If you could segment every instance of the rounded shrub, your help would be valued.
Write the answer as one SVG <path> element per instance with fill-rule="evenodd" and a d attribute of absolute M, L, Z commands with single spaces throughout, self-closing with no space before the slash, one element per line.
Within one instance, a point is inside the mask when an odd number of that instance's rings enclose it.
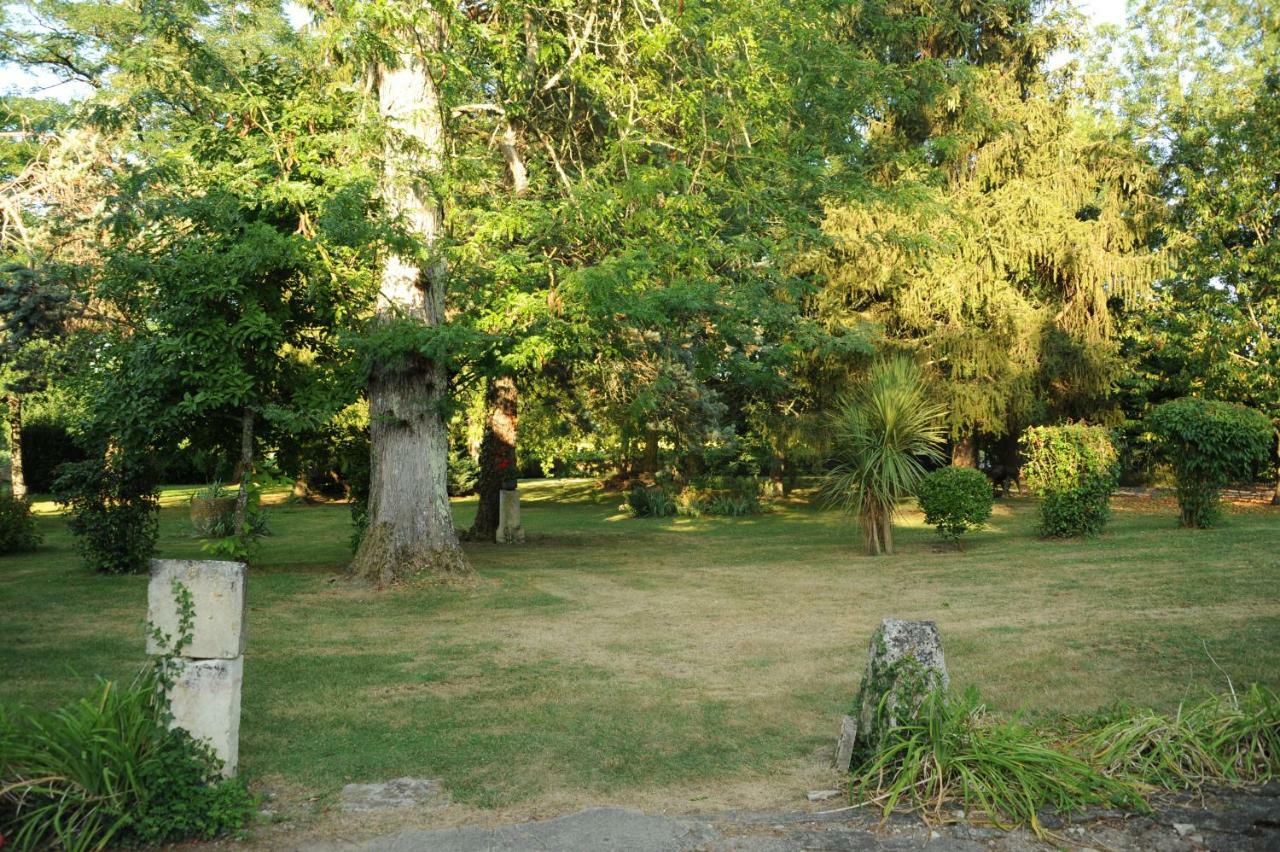
<path fill-rule="evenodd" d="M 14 497 L 10 491 L 2 491 L 0 495 L 0 554 L 33 551 L 42 543 L 42 537 L 37 529 L 27 500 Z"/>
<path fill-rule="evenodd" d="M 158 488 L 154 469 L 149 458 L 140 454 L 129 454 L 116 450 L 98 459 L 67 463 L 55 485 L 55 499 L 69 507 L 71 516 L 69 526 L 76 537 L 83 561 L 91 570 L 108 574 L 146 573 L 158 534 Z"/>
<path fill-rule="evenodd" d="M 1119 467 L 1117 454 L 1108 430 L 1102 427 L 1080 423 L 1058 426 L 1032 427 L 1023 434 L 1022 445 L 1026 463 L 1023 468 L 1029 488 L 1040 498 L 1040 534 L 1047 537 L 1062 537 L 1099 534 L 1109 518 L 1109 498 L 1118 481 Z"/>
<path fill-rule="evenodd" d="M 1267 460 L 1274 431 L 1271 421 L 1261 412 L 1242 405 L 1196 398 L 1183 398 L 1160 405 L 1147 416 L 1148 429 L 1156 436 L 1160 456 L 1171 465 L 1176 479 L 1181 526 L 1207 528 L 1218 521 L 1221 515 L 1220 491 L 1234 481 L 1251 476 L 1255 468 Z"/>
<path fill-rule="evenodd" d="M 917 488 L 917 499 L 927 523 L 934 526 L 944 539 L 955 542 L 968 530 L 978 528 L 991 516 L 994 498 L 993 486 L 986 475 L 974 468 L 950 466 L 941 468 L 926 475 Z"/>

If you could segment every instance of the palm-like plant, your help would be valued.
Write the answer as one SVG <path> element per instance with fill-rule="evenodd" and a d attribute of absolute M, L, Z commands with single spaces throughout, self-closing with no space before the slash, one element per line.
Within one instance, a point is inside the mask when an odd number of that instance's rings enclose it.
<path fill-rule="evenodd" d="M 829 503 L 837 505 L 859 518 L 868 554 L 893 553 L 892 518 L 900 500 L 912 494 L 925 472 L 922 459 L 942 461 L 941 447 L 945 438 L 944 407 L 931 399 L 928 381 L 922 369 L 910 357 L 894 356 L 877 362 L 839 407 L 832 420 L 835 446 L 834 462 L 823 483 L 822 492 Z"/>

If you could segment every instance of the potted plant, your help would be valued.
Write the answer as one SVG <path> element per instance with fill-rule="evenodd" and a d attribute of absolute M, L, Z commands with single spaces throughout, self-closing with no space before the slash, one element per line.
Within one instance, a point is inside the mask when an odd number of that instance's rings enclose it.
<path fill-rule="evenodd" d="M 190 502 L 190 519 L 197 537 L 206 538 L 222 537 L 230 533 L 236 502 L 236 493 L 219 482 L 215 482 L 192 495 Z"/>

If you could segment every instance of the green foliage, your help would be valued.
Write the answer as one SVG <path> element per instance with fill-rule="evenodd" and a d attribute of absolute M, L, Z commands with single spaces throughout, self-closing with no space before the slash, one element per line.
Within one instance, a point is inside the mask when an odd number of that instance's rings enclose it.
<path fill-rule="evenodd" d="M 42 536 L 36 528 L 29 501 L 17 498 L 9 491 L 0 491 L 0 555 L 12 553 L 34 551 L 42 542 Z"/>
<path fill-rule="evenodd" d="M 41 493 L 52 492 L 60 464 L 84 460 L 85 454 L 65 425 L 54 422 L 34 421 L 30 419 L 23 423 L 21 435 L 23 455 L 23 475 L 29 491 Z"/>
<path fill-rule="evenodd" d="M 744 476 L 705 476 L 682 484 L 666 481 L 651 485 L 638 483 L 633 486 L 623 507 L 634 517 L 706 516 L 741 517 L 763 513 L 767 507 L 762 495 L 763 483 L 759 478 Z"/>
<path fill-rule="evenodd" d="M 763 483 L 756 477 L 735 476 L 696 477 L 675 495 L 678 514 L 695 517 L 704 516 L 740 517 L 762 513 L 767 509 L 762 497 Z"/>
<path fill-rule="evenodd" d="M 957 438 L 978 431 L 994 436 L 1018 432 L 1024 424 L 1105 412 L 1112 383 L 1124 365 L 1116 358 L 1115 317 L 1125 303 L 1148 288 L 1160 265 L 1151 248 L 1154 172 L 1126 141 L 1083 123 L 1070 95 L 1077 83 L 1072 65 L 1050 72 L 1046 57 L 1074 42 L 1074 24 L 1062 5 L 1011 0 L 850 4 L 838 17 L 844 36 L 873 79 L 862 116 L 866 149 L 852 166 L 864 182 L 829 200 L 822 225 L 829 247 L 820 265 L 830 280 L 817 297 L 827 321 L 853 327 L 871 320 L 891 342 L 916 350 L 938 370 L 937 393 L 947 406 L 948 427 Z"/>
<path fill-rule="evenodd" d="M 1130 4 L 1127 25 L 1097 46 L 1094 62 L 1100 115 L 1143 151 L 1158 170 L 1167 266 L 1151 303 L 1127 318 L 1127 359 L 1131 364 L 1129 416 L 1138 420 L 1160 402 L 1191 395 L 1246 404 L 1276 420 L 1280 418 L 1280 237 L 1275 225 L 1280 196 L 1275 167 L 1280 150 L 1280 6 L 1246 0 L 1144 0 Z"/>
<path fill-rule="evenodd" d="M 635 484 L 628 495 L 626 505 L 632 516 L 637 518 L 652 517 L 668 517 L 676 515 L 679 508 L 676 501 L 662 485 L 653 485 Z"/>
<path fill-rule="evenodd" d="M 1016 720 L 1004 722 L 992 720 L 972 687 L 960 697 L 936 691 L 929 694 L 910 718 L 903 719 L 883 737 L 878 749 L 864 756 L 852 771 L 852 795 L 854 800 L 878 805 L 886 815 L 900 806 L 922 813 L 927 819 L 944 819 L 943 807 L 959 802 L 967 813 L 981 813 L 999 826 L 1028 825 L 1039 834 L 1043 832 L 1038 815 L 1045 808 L 1068 813 L 1090 805 L 1121 806 L 1142 810 L 1146 807 L 1134 783 L 1124 779 L 1110 778 L 1081 759 L 1058 748 L 1054 741 Z"/>
<path fill-rule="evenodd" d="M 1118 707 L 1094 717 L 1075 721 L 1081 730 L 1071 747 L 1111 777 L 1124 777 L 1172 790 L 1200 787 L 1207 783 L 1260 784 L 1280 775 L 1280 694 L 1257 683 L 1242 692 L 1209 696 L 1193 704 L 1181 702 L 1175 712 L 1169 715 L 1152 710 Z"/>
<path fill-rule="evenodd" d="M 1081 424 L 1034 427 L 1026 430 L 1021 443 L 1026 462 L 1022 469 L 1030 488 L 1040 499 L 1040 534 L 1049 537 L 1096 535 L 1102 531 L 1109 516 L 1109 497 L 1118 480 L 1118 458 L 1109 433 L 1104 427 Z"/>
<path fill-rule="evenodd" d="M 70 526 L 77 539 L 82 559 L 91 570 L 107 574 L 146 573 L 158 533 L 158 495 L 155 474 L 149 460 L 122 450 L 113 450 L 103 456 L 65 465 L 56 484 L 55 498 L 71 510 Z"/>
<path fill-rule="evenodd" d="M 945 437 L 944 408 L 931 400 L 928 381 L 920 367 L 904 355 L 877 362 L 833 416 L 836 449 L 832 467 L 825 476 L 821 490 L 827 501 L 860 518 L 868 554 L 892 553 L 891 521 L 900 500 L 913 493 L 925 473 L 921 459 L 941 460 L 941 446 Z"/>
<path fill-rule="evenodd" d="M 927 523 L 934 525 L 943 538 L 957 543 L 961 535 L 971 529 L 980 527 L 991 516 L 994 499 L 993 485 L 984 473 L 972 468 L 951 466 L 938 469 L 925 476 L 917 487 L 916 496 Z"/>
<path fill-rule="evenodd" d="M 74 852 L 135 844 L 156 845 L 194 839 L 209 839 L 244 827 L 253 812 L 254 801 L 241 780 L 221 778 L 221 763 L 204 744 L 196 742 L 184 730 L 168 728 L 171 720 L 165 690 L 172 682 L 177 652 L 190 641 L 194 612 L 189 591 L 175 582 L 180 614 L 180 637 L 165 637 L 153 628 L 165 651 L 127 686 L 100 679 L 96 694 L 48 712 L 19 712 L 0 705 L 0 834 L 20 849 L 40 849 L 53 845 Z"/>
<path fill-rule="evenodd" d="M 1260 412 L 1242 405 L 1190 397 L 1161 404 L 1147 418 L 1148 429 L 1158 437 L 1160 454 L 1172 467 L 1176 476 L 1181 525 L 1185 527 L 1211 527 L 1220 519 L 1219 492 L 1233 481 L 1250 476 L 1267 459 L 1275 431 L 1267 417 Z"/>
<path fill-rule="evenodd" d="M 261 539 L 272 534 L 269 524 L 269 514 L 261 505 L 262 486 L 256 481 L 248 483 L 243 524 L 238 530 L 236 526 L 235 508 L 238 492 L 222 488 L 217 482 L 204 490 L 208 493 L 224 495 L 215 499 L 229 502 L 227 510 L 214 515 L 203 525 L 207 531 L 204 537 L 210 540 L 203 542 L 201 549 L 208 554 L 224 559 L 247 561 L 254 552 Z"/>
<path fill-rule="evenodd" d="M 448 464 L 448 493 L 451 497 L 456 496 L 464 496 L 474 493 L 480 476 L 480 467 L 472 457 L 465 451 L 455 451 L 450 453 Z"/>

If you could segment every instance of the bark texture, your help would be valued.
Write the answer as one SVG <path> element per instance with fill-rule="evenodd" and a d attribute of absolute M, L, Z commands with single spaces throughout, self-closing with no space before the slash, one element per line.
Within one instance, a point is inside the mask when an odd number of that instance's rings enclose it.
<path fill-rule="evenodd" d="M 10 393 L 7 398 L 9 419 L 9 442 L 11 458 L 11 487 L 13 496 L 18 499 L 25 499 L 27 492 L 23 468 L 22 439 L 22 403 L 21 398 L 18 394 Z"/>
<path fill-rule="evenodd" d="M 1280 462 L 1278 462 L 1276 469 L 1276 483 L 1271 502 L 1274 505 L 1280 506 Z M 1280 431 L 1277 431 L 1277 458 L 1280 458 Z"/>
<path fill-rule="evenodd" d="M 239 470 L 239 484 L 234 512 L 234 528 L 236 537 L 244 536 L 246 519 L 249 487 L 252 478 L 254 430 L 254 413 L 247 407 L 242 413 L 241 428 L 240 454 L 237 466 Z"/>
<path fill-rule="evenodd" d="M 369 380 L 371 458 L 369 524 L 352 563 L 352 573 L 380 584 L 424 573 L 453 574 L 470 571 L 454 530 L 447 491 L 447 430 L 440 411 L 448 388 L 444 366 L 408 352 L 378 363 Z M 441 230 L 442 209 L 426 180 L 442 166 L 445 143 L 439 91 L 419 50 L 404 50 L 396 66 L 379 68 L 379 108 L 391 132 L 384 153 L 383 197 L 387 210 L 429 249 Z M 383 269 L 377 312 L 382 322 L 405 322 L 433 326 L 444 322 L 444 269 L 438 264 L 424 269 L 418 258 L 389 253 Z M 406 33 L 407 44 L 434 39 L 438 47 L 439 32 Z"/>
<path fill-rule="evenodd" d="M 951 462 L 952 466 L 977 468 L 977 453 L 975 435 L 970 432 L 956 439 L 953 446 Z"/>
<path fill-rule="evenodd" d="M 504 481 L 515 477 L 516 444 L 518 433 L 518 392 L 514 380 L 507 375 L 490 380 L 486 393 L 487 416 L 480 451 L 480 473 L 477 485 L 479 500 L 476 517 L 469 533 L 469 539 L 476 541 L 493 541 L 499 525 L 500 492 Z"/>

